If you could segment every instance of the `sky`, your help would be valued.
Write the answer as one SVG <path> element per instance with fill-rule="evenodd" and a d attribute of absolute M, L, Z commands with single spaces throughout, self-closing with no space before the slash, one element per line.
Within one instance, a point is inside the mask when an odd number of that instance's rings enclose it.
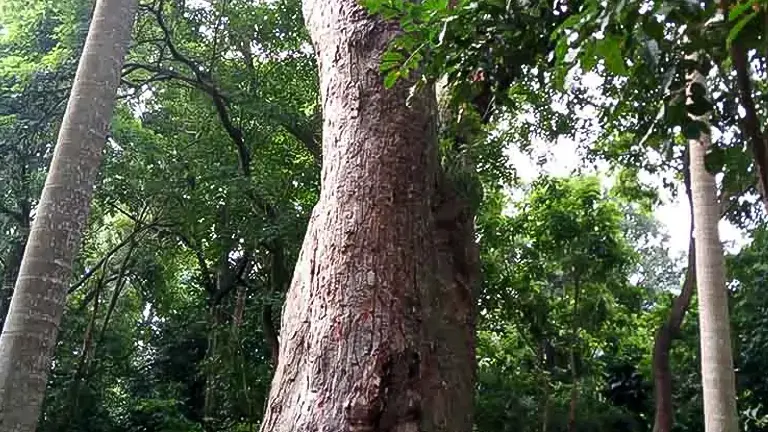
<path fill-rule="evenodd" d="M 561 138 L 554 145 L 543 143 L 535 145 L 531 157 L 513 148 L 508 149 L 508 154 L 519 178 L 524 181 L 531 181 L 543 172 L 556 176 L 569 176 L 581 161 L 578 150 L 578 143 L 572 140 Z M 690 227 L 689 205 L 682 183 L 675 197 L 662 189 L 660 180 L 647 176 L 640 179 L 650 184 L 656 184 L 661 192 L 663 204 L 655 210 L 655 216 L 666 228 L 670 237 L 669 250 L 672 257 L 687 253 Z M 749 241 L 745 234 L 726 221 L 721 221 L 719 226 L 721 239 L 729 252 L 736 252 Z M 581 74 L 581 84 L 588 88 L 586 96 L 597 99 L 606 100 L 600 91 L 602 80 L 596 73 Z M 605 166 L 597 172 L 607 188 L 611 181 Z M 188 6 L 206 8 L 210 4 L 205 0 L 188 0 Z M 547 155 L 547 162 L 541 166 L 536 163 L 540 155 Z M 589 116 L 594 115 L 587 106 L 581 116 Z M 558 103 L 553 102 L 553 108 Z"/>
<path fill-rule="evenodd" d="M 560 137 L 556 143 L 534 142 L 530 157 L 511 146 L 507 150 L 507 155 L 515 168 L 517 176 L 526 183 L 544 173 L 555 176 L 570 176 L 581 163 L 582 158 L 579 152 L 579 143 L 570 138 Z M 655 211 L 655 216 L 666 229 L 670 237 L 668 246 L 670 255 L 676 257 L 687 255 L 689 241 L 690 223 L 689 203 L 681 181 L 675 197 L 663 188 L 661 178 L 640 173 L 640 180 L 649 185 L 655 185 L 659 191 L 662 204 Z M 599 103 L 609 101 L 602 93 L 603 80 L 598 73 L 591 72 L 583 73 L 574 67 L 566 78 L 566 85 L 574 84 L 577 77 L 580 86 L 586 91 L 584 97 Z M 748 243 L 749 239 L 743 232 L 726 221 L 722 220 L 719 225 L 720 238 L 728 252 L 735 253 Z M 588 142 L 590 136 L 596 136 L 600 126 L 594 121 L 598 114 L 593 107 L 586 106 L 582 111 L 573 115 L 582 120 L 588 120 L 592 130 L 587 130 L 583 139 Z M 597 174 L 606 188 L 611 186 L 612 180 L 608 172 L 608 165 L 598 163 L 597 171 L 590 173 L 582 167 L 582 173 Z M 563 113 L 568 113 L 565 104 L 552 100 L 552 108 Z M 716 146 L 719 135 L 718 131 L 713 129 L 713 142 Z M 541 156 L 546 156 L 546 161 L 542 166 L 536 163 Z M 528 121 L 537 121 L 532 116 Z"/>
<path fill-rule="evenodd" d="M 535 147 L 530 157 L 516 149 L 509 149 L 508 154 L 519 178 L 526 183 L 543 173 L 555 176 L 569 176 L 579 165 L 581 161 L 578 151 L 578 145 L 575 141 L 567 139 L 560 139 L 555 145 L 540 144 Z M 670 237 L 669 243 L 670 255 L 674 257 L 686 253 L 688 249 L 688 236 L 690 228 L 689 203 L 682 184 L 674 198 L 667 191 L 662 191 L 661 196 L 663 204 L 655 210 L 655 216 L 666 228 Z M 721 221 L 719 227 L 721 239 L 729 252 L 736 252 L 748 242 L 748 238 L 738 229 L 726 221 Z M 607 172 L 604 167 L 597 172 L 603 182 L 604 186 L 609 186 L 611 181 Z M 655 185 L 662 190 L 660 181 L 649 176 L 641 177 L 642 180 Z M 538 155 L 547 154 L 547 162 L 540 167 L 536 163 Z"/>

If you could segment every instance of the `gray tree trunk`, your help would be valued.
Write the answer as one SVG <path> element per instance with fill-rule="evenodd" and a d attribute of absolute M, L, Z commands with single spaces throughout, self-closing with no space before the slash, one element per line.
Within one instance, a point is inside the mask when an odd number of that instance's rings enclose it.
<path fill-rule="evenodd" d="M 72 270 L 72 265 L 90 209 L 90 203 L 120 80 L 122 65 L 129 42 L 137 8 L 137 0 L 98 0 L 60 131 L 56 148 L 27 244 L 7 317 L 0 340 L 0 432 L 32 432 L 36 428 L 47 379 Z"/>
<path fill-rule="evenodd" d="M 24 250 L 26 246 L 28 227 L 21 229 L 20 238 L 14 240 L 10 249 L 5 258 L 5 265 L 2 283 L 0 290 L 0 329 L 3 325 L 7 316 L 14 288 L 18 275 L 23 257 Z"/>
<path fill-rule="evenodd" d="M 471 431 L 474 381 L 473 287 L 478 273 L 471 217 L 442 173 L 437 159 L 436 100 L 433 92 L 426 91 L 413 98 L 411 109 L 406 106 L 408 83 L 400 83 L 390 90 L 384 89 L 379 68 L 381 56 L 391 39 L 400 32 L 397 25 L 370 17 L 355 0 L 304 0 L 304 14 L 318 57 L 324 120 L 322 188 L 319 201 L 313 213 L 283 311 L 278 362 L 261 431 L 266 432 L 311 431 L 396 431 L 400 432 Z"/>
<path fill-rule="evenodd" d="M 727 293 L 726 288 L 724 254 L 718 231 L 720 215 L 715 177 L 705 167 L 705 157 L 711 142 L 709 131 L 709 113 L 697 116 L 698 112 L 688 112 L 691 119 L 705 125 L 697 139 L 689 139 L 690 155 L 690 176 L 692 196 L 696 263 L 696 279 L 699 304 L 700 339 L 705 428 L 706 432 L 738 432 L 738 415 L 736 407 L 735 384 Z M 688 107 L 703 106 L 697 99 L 707 94 L 707 86 L 699 56 L 693 55 L 686 59 L 694 65 L 688 73 L 687 102 Z"/>

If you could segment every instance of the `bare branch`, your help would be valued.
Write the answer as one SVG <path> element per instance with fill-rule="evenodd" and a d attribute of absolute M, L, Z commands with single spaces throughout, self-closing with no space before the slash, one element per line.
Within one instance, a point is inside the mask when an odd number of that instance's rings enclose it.
<path fill-rule="evenodd" d="M 145 226 L 135 228 L 131 233 L 109 251 L 73 285 L 68 289 L 68 295 L 73 293 L 87 282 L 111 257 L 134 239 L 139 234 L 156 225 L 150 224 Z"/>

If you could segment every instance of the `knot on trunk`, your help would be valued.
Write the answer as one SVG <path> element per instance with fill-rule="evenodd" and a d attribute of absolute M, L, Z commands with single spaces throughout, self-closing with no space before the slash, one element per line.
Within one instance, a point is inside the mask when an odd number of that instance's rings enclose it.
<path fill-rule="evenodd" d="M 400 352 L 373 356 L 370 371 L 367 378 L 360 382 L 344 404 L 345 414 L 350 431 L 355 432 L 375 431 L 380 432 L 402 432 L 417 431 L 421 416 L 421 396 L 418 390 L 421 373 L 421 361 L 419 353 L 411 348 Z"/>

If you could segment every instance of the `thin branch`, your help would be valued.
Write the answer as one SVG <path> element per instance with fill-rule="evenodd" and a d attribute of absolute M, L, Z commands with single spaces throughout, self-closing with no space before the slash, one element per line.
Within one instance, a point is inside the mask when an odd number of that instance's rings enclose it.
<path fill-rule="evenodd" d="M 148 229 L 155 226 L 155 224 L 150 224 L 145 226 L 136 228 L 118 244 L 109 251 L 90 269 L 82 276 L 80 280 L 71 286 L 68 291 L 68 294 L 72 294 L 84 284 L 116 253 L 135 238 L 139 234 Z"/>
<path fill-rule="evenodd" d="M 321 136 L 316 132 L 313 123 L 319 115 L 315 114 L 305 121 L 301 122 L 289 115 L 280 115 L 279 121 L 285 130 L 296 138 L 300 142 L 304 145 L 307 150 L 312 156 L 318 166 L 322 166 Z"/>
<path fill-rule="evenodd" d="M 209 94 L 217 92 L 217 90 L 211 86 L 172 70 L 155 65 L 151 65 L 135 63 L 126 63 L 123 68 L 122 72 L 123 76 L 127 76 L 136 71 L 142 70 L 154 73 L 154 77 L 161 77 L 163 80 L 174 79 L 184 82 L 202 90 Z"/>
<path fill-rule="evenodd" d="M 214 282 L 204 254 L 202 250 L 195 246 L 193 242 L 181 232 L 175 231 L 177 232 L 173 232 L 185 246 L 195 254 L 204 282 L 204 287 L 207 292 L 213 295 L 216 291 Z"/>
<path fill-rule="evenodd" d="M 226 295 L 227 295 L 236 287 L 245 283 L 242 277 L 251 260 L 251 253 L 247 251 L 236 261 L 234 274 L 227 278 L 227 283 L 225 283 L 223 287 L 220 286 L 213 295 L 211 299 L 211 305 L 218 305 Z M 230 271 L 227 266 L 227 271 Z"/>
<path fill-rule="evenodd" d="M 96 288 L 86 293 L 77 309 L 77 313 L 80 314 L 90 303 L 94 299 L 96 292 Z M 113 282 L 117 279 L 117 275 L 112 275 L 104 280 L 104 283 L 107 284 Z"/>
<path fill-rule="evenodd" d="M 765 131 L 762 132 L 752 92 L 752 82 L 749 74 L 750 70 L 747 49 L 736 39 L 730 46 L 730 54 L 737 77 L 737 84 L 740 101 L 745 111 L 745 115 L 741 127 L 751 149 L 757 169 L 758 179 L 757 186 L 765 207 L 768 211 L 768 143 Z M 728 0 L 721 0 L 719 6 L 726 16 L 730 5 Z"/>
<path fill-rule="evenodd" d="M 123 261 L 119 270 L 115 287 L 113 292 L 99 333 L 98 340 L 99 344 L 103 340 L 109 321 L 112 315 L 121 292 L 125 283 L 128 266 L 137 245 L 137 241 L 133 241 Z"/>
<path fill-rule="evenodd" d="M 759 190 L 764 204 L 768 209 L 768 163 L 768 144 L 764 133 L 761 129 L 754 100 L 752 94 L 752 84 L 749 74 L 748 57 L 746 51 L 741 44 L 734 42 L 731 48 L 731 55 L 736 72 L 739 95 L 745 114 L 742 124 L 742 129 L 747 138 L 757 169 Z"/>

